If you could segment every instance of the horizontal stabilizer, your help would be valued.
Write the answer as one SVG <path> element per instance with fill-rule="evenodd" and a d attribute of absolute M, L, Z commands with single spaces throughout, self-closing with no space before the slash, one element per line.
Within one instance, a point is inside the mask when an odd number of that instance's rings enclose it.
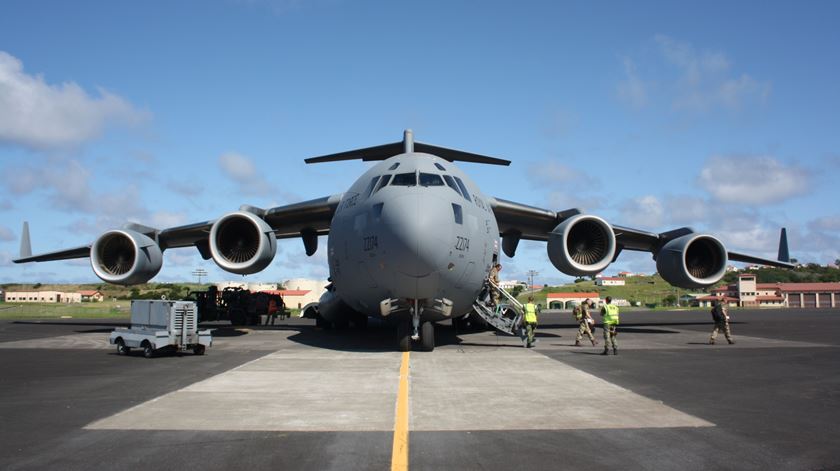
<path fill-rule="evenodd" d="M 434 155 L 451 162 L 458 161 L 506 166 L 510 165 L 511 161 L 468 152 L 411 141 L 404 141 L 359 149 L 305 159 L 306 164 L 352 160 L 373 161 L 380 161 L 405 152 L 409 149 L 413 149 L 413 152 L 426 153 Z M 407 139 L 411 139 L 410 131 L 406 131 Z"/>

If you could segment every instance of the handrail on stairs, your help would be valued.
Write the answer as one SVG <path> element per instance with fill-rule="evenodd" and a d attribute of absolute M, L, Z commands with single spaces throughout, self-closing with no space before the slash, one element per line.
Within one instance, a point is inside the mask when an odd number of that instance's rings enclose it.
<path fill-rule="evenodd" d="M 488 282 L 491 286 L 495 288 L 516 308 L 519 313 L 521 313 L 524 311 L 524 307 L 518 300 L 505 290 L 499 286 L 491 280 L 488 280 Z"/>

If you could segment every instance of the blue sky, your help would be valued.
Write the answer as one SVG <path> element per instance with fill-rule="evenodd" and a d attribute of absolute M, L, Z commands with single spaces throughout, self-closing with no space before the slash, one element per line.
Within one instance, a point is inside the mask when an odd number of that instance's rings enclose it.
<path fill-rule="evenodd" d="M 659 232 L 686 225 L 718 235 L 729 248 L 774 258 L 780 226 L 788 227 L 792 255 L 804 262 L 829 263 L 840 257 L 840 119 L 840 34 L 837 2 L 703 2 L 683 5 L 676 2 L 422 2 L 229 0 L 158 2 L 67 2 L 5 1 L 0 8 L 0 282 L 97 282 L 86 260 L 15 266 L 22 220 L 30 220 L 34 252 L 79 246 L 129 219 L 159 228 L 216 218 L 244 203 L 266 207 L 343 192 L 366 167 L 361 161 L 305 166 L 305 157 L 400 140 L 403 128 L 412 128 L 419 141 L 511 159 L 511 167 L 460 164 L 489 195 L 556 210 L 577 206 L 615 223 Z M 327 276 L 325 249 L 308 259 L 299 240 L 281 241 L 275 263 L 249 281 Z M 505 261 L 504 277 L 524 279 L 526 270 L 537 270 L 539 284 L 568 280 L 551 266 L 542 243 L 523 243 L 515 259 Z M 206 268 L 213 280 L 236 279 L 190 249 L 168 250 L 158 281 L 190 280 L 194 268 Z M 648 254 L 628 253 L 606 272 L 656 270 Z"/>

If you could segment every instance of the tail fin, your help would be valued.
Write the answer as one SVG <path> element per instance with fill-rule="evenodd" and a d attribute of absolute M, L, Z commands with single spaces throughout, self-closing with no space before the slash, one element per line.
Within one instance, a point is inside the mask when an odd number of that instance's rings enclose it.
<path fill-rule="evenodd" d="M 790 262 L 790 258 L 789 253 L 787 237 L 786 232 L 786 228 L 782 228 L 781 231 L 779 244 L 778 255 L 778 260 L 784 262 Z"/>
<path fill-rule="evenodd" d="M 23 224 L 21 239 L 20 250 L 20 259 L 31 257 L 32 253 L 28 222 L 24 221 Z"/>

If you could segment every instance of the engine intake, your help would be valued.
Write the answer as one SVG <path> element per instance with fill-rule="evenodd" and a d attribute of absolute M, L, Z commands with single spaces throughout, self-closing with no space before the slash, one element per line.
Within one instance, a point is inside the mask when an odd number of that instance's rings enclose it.
<path fill-rule="evenodd" d="M 673 285 L 684 288 L 704 288 L 715 284 L 723 277 L 728 259 L 727 252 L 723 244 L 715 237 L 704 234 L 689 234 L 670 241 L 662 247 L 656 256 L 657 270 L 664 280 Z"/>
<path fill-rule="evenodd" d="M 103 281 L 114 284 L 127 285 L 145 283 L 156 275 L 162 267 L 162 251 L 155 241 L 143 234 L 130 230 L 111 230 L 98 237 L 91 248 L 90 258 L 93 271 Z"/>
<path fill-rule="evenodd" d="M 214 223 L 210 231 L 209 245 L 212 257 L 217 265 L 226 271 L 238 274 L 251 274 L 261 271 L 270 264 L 276 254 L 276 238 L 270 226 L 258 216 L 246 211 L 237 211 L 223 216 Z"/>
<path fill-rule="evenodd" d="M 576 215 L 562 222 L 550 232 L 547 247 L 548 256 L 555 268 L 567 275 L 574 276 L 594 275 L 604 270 L 613 260 L 616 248 L 615 237 L 612 227 L 602 218 L 592 215 Z"/>

